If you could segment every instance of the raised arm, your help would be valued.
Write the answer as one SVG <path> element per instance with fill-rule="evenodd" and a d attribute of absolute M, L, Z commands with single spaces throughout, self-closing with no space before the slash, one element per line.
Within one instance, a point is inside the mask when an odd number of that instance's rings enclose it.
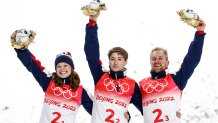
<path fill-rule="evenodd" d="M 17 53 L 17 57 L 19 58 L 22 63 L 26 68 L 29 72 L 31 72 L 34 77 L 40 85 L 42 87 L 43 91 L 47 91 L 46 90 L 51 79 L 51 77 L 49 77 L 47 71 L 46 73 L 46 69 L 42 66 L 41 67 L 41 62 L 35 58 L 35 56 L 27 49 L 15 49 L 16 53 Z M 16 37 L 16 33 L 13 33 L 11 37 L 11 38 L 15 38 Z"/>
<path fill-rule="evenodd" d="M 97 32 L 98 28 L 96 22 L 96 20 L 99 14 L 98 15 L 92 16 L 90 16 L 90 18 L 89 22 L 86 26 L 86 31 L 85 42 L 84 49 L 90 70 L 94 80 L 95 86 L 103 74 L 104 73 L 102 69 L 100 58 L 99 45 L 98 38 L 98 34 Z"/>
<path fill-rule="evenodd" d="M 185 57 L 182 64 L 180 69 L 176 74 L 172 74 L 172 76 L 177 85 L 180 89 L 181 90 L 183 90 L 185 87 L 189 78 L 190 78 L 194 71 L 194 70 L 199 63 L 201 58 L 204 41 L 204 38 L 206 34 L 204 31 L 206 26 L 206 25 L 203 20 L 199 19 L 201 21 L 201 25 L 198 27 L 196 27 L 197 30 L 195 34 L 194 39 L 191 43 L 189 47 L 188 52 Z"/>

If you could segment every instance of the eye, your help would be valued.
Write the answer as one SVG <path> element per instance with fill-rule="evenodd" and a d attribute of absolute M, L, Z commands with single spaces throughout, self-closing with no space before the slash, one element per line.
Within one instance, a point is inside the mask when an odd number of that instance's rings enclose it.
<path fill-rule="evenodd" d="M 115 59 L 113 58 L 109 59 L 112 61 Z"/>
<path fill-rule="evenodd" d="M 64 64 L 64 67 L 67 67 L 68 65 L 69 64 Z"/>
<path fill-rule="evenodd" d="M 24 33 L 27 34 L 29 33 L 25 30 Z"/>
<path fill-rule="evenodd" d="M 125 59 L 124 58 L 120 58 L 117 60 L 121 61 Z"/>
<path fill-rule="evenodd" d="M 193 12 L 193 10 L 189 9 L 187 9 L 186 12 Z"/>

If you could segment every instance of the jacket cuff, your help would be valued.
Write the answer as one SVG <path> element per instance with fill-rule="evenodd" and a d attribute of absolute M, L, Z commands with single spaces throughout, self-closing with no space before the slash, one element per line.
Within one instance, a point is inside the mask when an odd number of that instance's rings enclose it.
<path fill-rule="evenodd" d="M 96 25 L 96 21 L 89 19 L 89 21 L 88 26 L 91 27 L 92 27 Z"/>
<path fill-rule="evenodd" d="M 204 34 L 204 31 L 196 31 L 197 34 Z"/>

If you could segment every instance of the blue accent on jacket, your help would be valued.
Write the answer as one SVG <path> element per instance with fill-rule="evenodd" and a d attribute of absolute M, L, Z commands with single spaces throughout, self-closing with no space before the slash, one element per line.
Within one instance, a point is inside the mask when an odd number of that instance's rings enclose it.
<path fill-rule="evenodd" d="M 207 33 L 199 34 L 195 33 L 194 39 L 191 43 L 189 47 L 188 52 L 184 58 L 181 67 L 175 74 L 171 74 L 172 77 L 176 84 L 179 88 L 181 90 L 183 90 L 187 84 L 188 79 L 190 78 L 194 71 L 194 70 L 199 63 L 202 55 L 203 46 L 204 42 L 204 38 L 206 34 Z M 166 76 L 166 72 L 164 71 L 162 71 L 158 73 L 152 72 L 151 71 L 151 76 L 153 79 L 158 78 L 164 78 Z"/>
<path fill-rule="evenodd" d="M 39 84 L 42 88 L 44 92 L 46 91 L 52 78 L 47 76 L 48 75 L 39 68 L 43 66 L 38 66 L 36 62 L 32 58 L 34 57 L 30 51 L 28 49 L 22 50 L 15 49 L 17 56 L 29 72 L 31 72 L 34 77 Z M 86 90 L 84 89 L 83 88 L 82 95 L 82 102 L 81 102 L 85 110 L 91 115 L 92 113 L 92 109 L 93 103 L 89 96 L 88 95 Z M 66 79 L 65 84 L 69 84 L 69 79 Z"/>
<path fill-rule="evenodd" d="M 86 25 L 86 29 L 85 44 L 84 49 L 90 70 L 94 80 L 94 82 L 95 86 L 105 72 L 102 69 L 102 67 L 100 63 L 99 64 L 100 57 L 99 46 L 98 35 L 97 31 L 98 29 L 97 25 L 96 25 L 92 27 L 88 27 L 90 26 Z M 143 114 L 142 107 L 142 97 L 139 86 L 135 81 L 135 87 L 133 95 L 131 100 L 130 103 L 133 103 L 139 111 Z M 120 71 L 119 72 L 120 74 Z"/>

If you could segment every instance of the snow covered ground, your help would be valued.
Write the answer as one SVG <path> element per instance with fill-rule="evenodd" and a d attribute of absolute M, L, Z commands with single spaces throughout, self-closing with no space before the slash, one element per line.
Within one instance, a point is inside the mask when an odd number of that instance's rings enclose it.
<path fill-rule="evenodd" d="M 195 29 L 180 21 L 176 11 L 183 9 L 190 8 L 197 12 L 207 25 L 205 32 L 207 32 L 202 59 L 188 83 L 183 94 L 181 108 L 182 116 L 181 123 L 216 123 L 218 120 L 218 84 L 215 79 L 217 67 L 218 59 L 216 51 L 217 46 L 215 44 L 218 40 L 217 29 L 218 25 L 217 8 L 215 1 L 195 0 L 154 0 L 150 1 L 140 0 L 103 0 L 107 4 L 108 10 L 102 12 L 98 20 L 99 30 L 99 36 L 101 48 L 101 58 L 106 67 L 108 66 L 107 52 L 111 47 L 118 46 L 122 46 L 129 52 L 128 75 L 139 81 L 143 78 L 149 75 L 150 68 L 149 61 L 149 55 L 152 48 L 156 46 L 168 48 L 170 64 L 169 71 L 173 72 L 178 69 L 187 51 L 189 45 L 195 33 Z M 5 1 L 1 0 L 0 3 L 0 51 L 1 57 L 0 61 L 1 67 L 0 73 L 1 77 L 0 88 L 0 123 L 37 123 L 40 117 L 44 94 L 42 90 L 38 84 L 17 58 L 13 49 L 10 45 L 9 38 L 12 32 L 17 29 L 24 28 L 34 30 L 37 32 L 34 44 L 31 44 L 29 48 L 48 70 L 54 71 L 54 61 L 56 54 L 65 51 L 70 51 L 73 57 L 76 70 L 80 75 L 83 85 L 93 93 L 93 82 L 85 57 L 83 49 L 85 30 L 85 25 L 88 21 L 88 17 L 84 16 L 80 9 L 84 5 L 90 2 L 89 0 L 18 0 L 9 0 Z M 133 105 L 130 105 L 129 110 L 132 116 L 131 123 L 136 123 L 143 122 L 143 118 Z M 77 119 L 77 123 L 90 123 L 91 118 L 81 106 Z"/>

